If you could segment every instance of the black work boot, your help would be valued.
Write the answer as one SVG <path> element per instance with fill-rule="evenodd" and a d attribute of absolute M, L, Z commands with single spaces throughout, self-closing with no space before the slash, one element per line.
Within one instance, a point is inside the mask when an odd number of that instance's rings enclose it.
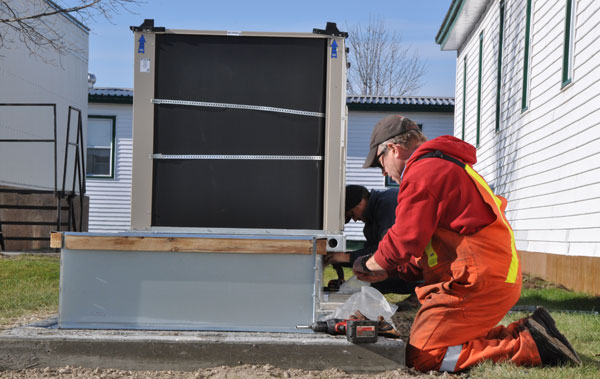
<path fill-rule="evenodd" d="M 564 335 L 559 332 L 555 325 L 555 321 L 547 311 L 543 307 L 539 307 L 534 311 L 533 315 L 526 320 L 525 325 L 529 331 L 535 342 L 542 361 L 542 365 L 561 365 L 572 362 L 578 365 L 582 364 L 580 359 L 575 351 Z"/>

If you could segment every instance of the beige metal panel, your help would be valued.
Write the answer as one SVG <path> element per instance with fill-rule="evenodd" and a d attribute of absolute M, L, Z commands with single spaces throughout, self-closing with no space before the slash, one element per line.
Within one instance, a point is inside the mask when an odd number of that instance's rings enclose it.
<path fill-rule="evenodd" d="M 324 230 L 330 233 L 341 233 L 344 226 L 344 203 L 346 141 L 347 113 L 345 101 L 346 97 L 346 62 L 345 39 L 341 37 L 330 37 L 327 55 L 328 61 L 327 69 L 326 122 L 326 142 L 324 184 L 325 182 L 324 211 Z M 332 46 L 334 40 L 337 45 L 337 58 L 332 58 Z"/>
<path fill-rule="evenodd" d="M 134 86 L 135 90 L 133 104 L 133 142 L 132 175 L 131 218 L 131 226 L 133 230 L 148 230 L 151 226 L 152 182 L 152 162 L 151 155 L 153 151 L 154 121 L 154 107 L 151 101 L 154 93 L 155 57 L 155 33 L 134 32 L 135 49 L 134 66 Z M 145 41 L 143 54 L 139 52 L 139 39 L 143 34 Z"/>
<path fill-rule="evenodd" d="M 174 29 L 166 29 L 164 34 L 177 34 L 200 35 L 219 35 L 236 37 L 234 36 L 261 37 L 282 37 L 305 38 L 329 38 L 329 36 L 327 35 L 311 33 L 293 33 L 271 32 L 238 31 L 226 31 L 222 30 L 218 31 L 212 30 L 196 30 Z M 164 33 L 155 33 L 159 35 Z"/>

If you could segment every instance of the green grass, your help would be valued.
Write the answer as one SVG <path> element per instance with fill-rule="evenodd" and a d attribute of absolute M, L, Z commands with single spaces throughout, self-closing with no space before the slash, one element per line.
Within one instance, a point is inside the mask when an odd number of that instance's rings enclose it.
<path fill-rule="evenodd" d="M 57 310 L 58 306 L 59 280 L 59 271 L 60 263 L 59 258 L 42 256 L 21 255 L 13 257 L 0 257 L 0 326 L 8 324 L 16 318 L 36 312 Z"/>
<path fill-rule="evenodd" d="M 323 273 L 323 282 L 325 287 L 329 281 L 333 279 L 337 279 L 338 277 L 337 273 L 335 271 L 332 266 L 333 265 L 329 265 L 324 268 Z M 344 276 L 345 280 L 347 280 L 354 275 L 351 268 L 346 268 L 345 266 L 344 271 Z"/>
<path fill-rule="evenodd" d="M 600 319 L 600 315 L 565 312 L 557 309 L 551 312 L 558 328 L 568 339 L 578 353 L 583 363 L 582 367 L 569 366 L 563 367 L 539 367 L 531 368 L 517 367 L 510 363 L 494 364 L 486 362 L 472 369 L 469 373 L 470 377 L 497 378 L 562 378 L 566 379 L 581 378 L 600 378 Z M 511 312 L 502 320 L 502 324 L 507 324 L 527 316 L 527 313 L 517 312 Z M 547 289 L 529 291 L 534 292 L 539 291 L 538 295 L 544 299 Z M 579 296 L 587 296 L 582 294 L 561 290 Z"/>

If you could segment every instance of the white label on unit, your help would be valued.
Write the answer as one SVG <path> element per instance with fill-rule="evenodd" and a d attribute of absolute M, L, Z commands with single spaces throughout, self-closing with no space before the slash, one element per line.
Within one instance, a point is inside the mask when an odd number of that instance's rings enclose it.
<path fill-rule="evenodd" d="M 140 59 L 140 72 L 150 72 L 150 59 L 148 58 L 144 58 Z"/>

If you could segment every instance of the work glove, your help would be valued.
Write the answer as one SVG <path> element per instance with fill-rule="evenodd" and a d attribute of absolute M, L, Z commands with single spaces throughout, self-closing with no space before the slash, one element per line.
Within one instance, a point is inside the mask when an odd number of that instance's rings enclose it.
<path fill-rule="evenodd" d="M 367 266 L 367 262 L 371 259 L 372 255 L 366 255 L 360 257 L 355 260 L 353 267 L 353 271 L 358 280 L 369 282 L 379 282 L 384 280 L 388 278 L 388 274 L 384 269 L 376 270 L 370 270 Z"/>

